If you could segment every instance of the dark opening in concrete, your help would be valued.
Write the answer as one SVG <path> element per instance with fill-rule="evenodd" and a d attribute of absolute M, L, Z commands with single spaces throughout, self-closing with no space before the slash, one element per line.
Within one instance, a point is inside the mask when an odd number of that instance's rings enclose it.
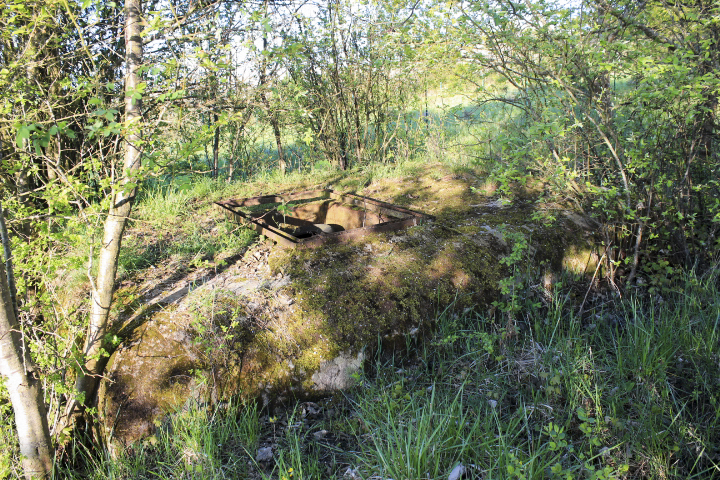
<path fill-rule="evenodd" d="M 341 242 L 372 232 L 380 232 L 396 230 L 419 224 L 434 217 L 377 200 L 353 194 L 341 194 L 331 190 L 314 190 L 297 193 L 225 200 L 215 203 L 230 217 L 253 228 L 260 233 L 274 239 L 281 247 L 312 246 Z"/>

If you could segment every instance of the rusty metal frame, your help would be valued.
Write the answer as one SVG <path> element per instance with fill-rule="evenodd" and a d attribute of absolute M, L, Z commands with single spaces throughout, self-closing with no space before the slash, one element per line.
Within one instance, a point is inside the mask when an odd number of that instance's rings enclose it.
<path fill-rule="evenodd" d="M 348 193 L 344 194 L 328 189 L 323 189 L 284 194 L 253 197 L 242 199 L 232 199 L 215 202 L 225 213 L 229 217 L 276 241 L 282 248 L 309 247 L 315 247 L 327 244 L 347 242 L 367 234 L 385 232 L 398 230 L 433 220 L 432 216 L 367 197 Z M 278 218 L 280 214 L 276 211 L 270 210 L 256 214 L 249 214 L 241 211 L 239 207 L 244 207 L 316 199 L 333 199 L 345 204 L 349 204 L 383 216 L 390 217 L 391 220 L 376 224 L 337 232 L 319 234 L 308 238 L 298 238 L 272 225 Z M 287 223 L 293 223 L 294 217 L 287 216 L 282 219 Z"/>

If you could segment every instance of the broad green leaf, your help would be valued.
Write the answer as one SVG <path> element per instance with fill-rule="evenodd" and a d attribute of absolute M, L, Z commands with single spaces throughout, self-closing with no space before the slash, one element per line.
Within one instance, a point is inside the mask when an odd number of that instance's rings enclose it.
<path fill-rule="evenodd" d="M 20 127 L 19 126 L 18 131 L 16 137 L 16 143 L 18 147 L 19 148 L 23 148 L 24 140 L 29 139 L 30 137 L 31 129 L 27 126 L 24 125 Z"/>

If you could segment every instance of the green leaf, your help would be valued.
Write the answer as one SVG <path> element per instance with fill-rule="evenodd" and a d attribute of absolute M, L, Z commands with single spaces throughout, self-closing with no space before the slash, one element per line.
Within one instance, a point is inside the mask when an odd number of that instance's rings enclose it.
<path fill-rule="evenodd" d="M 31 130 L 28 126 L 22 125 L 24 126 L 19 127 L 18 130 L 16 137 L 16 143 L 18 147 L 19 148 L 23 148 L 23 141 L 27 139 L 29 139 Z"/>
<path fill-rule="evenodd" d="M 308 146 L 312 144 L 314 140 L 314 133 L 309 127 L 304 133 L 303 138 L 303 142 Z"/>

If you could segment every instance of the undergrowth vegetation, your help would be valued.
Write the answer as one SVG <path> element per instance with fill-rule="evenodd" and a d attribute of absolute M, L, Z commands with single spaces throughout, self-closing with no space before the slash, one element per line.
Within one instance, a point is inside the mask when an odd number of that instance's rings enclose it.
<path fill-rule="evenodd" d="M 505 311 L 495 315 L 470 309 L 458 311 L 452 305 L 437 314 L 434 332 L 426 339 L 407 338 L 408 354 L 379 350 L 364 374 L 356 376 L 356 387 L 334 397 L 285 405 L 225 404 L 213 408 L 194 404 L 168 417 L 156 435 L 113 459 L 77 448 L 73 455 L 88 455 L 80 462 L 87 471 L 63 470 L 56 478 L 175 479 L 186 478 L 209 479 L 232 478 L 294 480 L 328 478 L 377 479 L 443 479 L 463 471 L 466 478 L 499 479 L 556 479 L 720 478 L 720 304 L 717 273 L 700 277 L 691 273 L 676 280 L 674 293 L 652 297 L 629 294 L 625 299 L 612 294 L 598 299 L 596 306 L 582 313 L 568 299 L 576 284 L 556 285 L 552 292 L 530 288 L 518 293 L 521 305 L 511 323 Z"/>

